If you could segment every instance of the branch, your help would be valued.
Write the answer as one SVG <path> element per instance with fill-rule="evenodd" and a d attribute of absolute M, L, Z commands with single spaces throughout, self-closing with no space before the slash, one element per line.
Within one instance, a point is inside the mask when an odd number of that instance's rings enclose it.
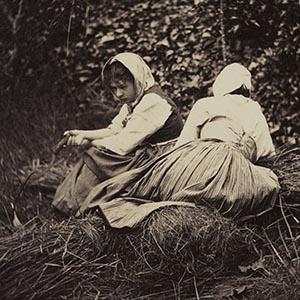
<path fill-rule="evenodd" d="M 18 11 L 13 22 L 12 27 L 12 31 L 14 35 L 15 37 L 19 29 L 19 22 L 22 16 L 22 13 L 24 0 L 20 0 L 18 7 Z"/>
<path fill-rule="evenodd" d="M 10 30 L 14 37 L 15 37 L 19 29 L 19 23 L 22 16 L 22 13 L 24 0 L 20 0 L 18 7 L 18 11 L 15 17 L 12 16 L 12 12 L 11 11 L 3 1 L 1 1 L 1 4 L 0 6 L 2 9 L 4 17 L 5 15 L 10 26 Z"/>
<path fill-rule="evenodd" d="M 69 49 L 70 35 L 71 27 L 73 12 L 74 8 L 75 0 L 73 0 L 72 3 L 72 8 L 71 8 L 69 20 L 67 34 L 67 58 L 69 55 Z"/>
<path fill-rule="evenodd" d="M 5 69 L 7 71 L 14 62 L 16 59 L 18 52 L 17 34 L 20 28 L 20 21 L 22 17 L 23 6 L 24 0 L 20 0 L 18 7 L 18 11 L 15 17 L 13 17 L 10 9 L 2 2 L 1 1 L 3 13 L 5 15 L 10 26 L 10 31 L 11 31 L 14 43 L 14 48 L 11 50 L 12 52 L 8 61 L 4 67 L 4 71 Z"/>

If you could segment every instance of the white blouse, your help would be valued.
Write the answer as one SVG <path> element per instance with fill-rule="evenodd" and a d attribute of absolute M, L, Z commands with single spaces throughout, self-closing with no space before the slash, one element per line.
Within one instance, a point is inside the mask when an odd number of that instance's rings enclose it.
<path fill-rule="evenodd" d="M 223 141 L 238 142 L 245 132 L 255 140 L 257 148 L 257 159 L 275 154 L 275 149 L 269 132 L 269 128 L 266 120 L 258 103 L 250 99 L 240 95 L 228 95 L 224 96 L 204 98 L 196 102 L 192 108 L 176 144 L 176 147 L 195 139 L 215 138 Z"/>
<path fill-rule="evenodd" d="M 114 134 L 101 140 L 100 145 L 120 155 L 126 155 L 140 144 L 146 139 L 162 128 L 172 112 L 172 107 L 168 102 L 157 94 L 153 93 L 149 93 L 142 97 L 139 103 L 134 108 L 131 113 L 128 104 L 124 104 L 120 110 L 119 114 L 114 118 L 108 128 L 113 131 Z"/>

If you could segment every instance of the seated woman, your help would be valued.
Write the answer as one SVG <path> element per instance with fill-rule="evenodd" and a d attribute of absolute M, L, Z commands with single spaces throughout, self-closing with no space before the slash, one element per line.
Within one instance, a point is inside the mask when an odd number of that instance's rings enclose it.
<path fill-rule="evenodd" d="M 188 206 L 205 205 L 217 208 L 224 216 L 236 219 L 245 219 L 263 214 L 273 207 L 278 191 L 280 187 L 276 176 L 271 170 L 255 164 L 259 159 L 272 156 L 275 152 L 266 120 L 259 104 L 249 98 L 251 86 L 251 75 L 248 70 L 238 63 L 226 66 L 216 79 L 213 87 L 214 97 L 205 98 L 198 101 L 192 108 L 175 148 L 154 159 L 144 166 L 125 173 L 95 187 L 88 196 L 81 208 L 82 212 L 92 209 L 99 209 L 112 227 L 134 227 L 150 213 L 160 207 L 171 205 L 184 205 Z"/>
<path fill-rule="evenodd" d="M 66 145 L 91 146 L 84 154 L 82 158 L 58 188 L 54 197 L 53 206 L 69 215 L 76 212 L 92 188 L 97 184 L 124 172 L 132 168 L 141 166 L 151 158 L 161 153 L 166 148 L 164 142 L 177 138 L 182 130 L 183 122 L 179 112 L 173 101 L 166 96 L 156 84 L 149 68 L 140 56 L 132 53 L 121 53 L 107 61 L 102 71 L 102 79 L 103 83 L 117 100 L 123 103 L 119 113 L 107 128 L 96 130 L 73 130 L 65 132 L 69 137 Z"/>

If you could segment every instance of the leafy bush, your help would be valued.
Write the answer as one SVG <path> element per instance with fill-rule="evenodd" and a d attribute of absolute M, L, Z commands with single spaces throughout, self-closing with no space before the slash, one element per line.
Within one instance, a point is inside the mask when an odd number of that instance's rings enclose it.
<path fill-rule="evenodd" d="M 105 111 L 114 106 L 103 90 L 99 79 L 100 71 L 105 61 L 111 56 L 123 51 L 131 51 L 139 54 L 147 61 L 161 85 L 176 101 L 185 116 L 196 100 L 210 93 L 210 87 L 215 76 L 225 64 L 223 55 L 226 54 L 227 62 L 238 61 L 249 67 L 253 75 L 255 90 L 255 97 L 261 102 L 272 127 L 283 125 L 280 140 L 286 141 L 285 135 L 292 135 L 298 128 L 286 129 L 296 124 L 285 124 L 284 120 L 292 115 L 299 105 L 298 87 L 299 77 L 299 54 L 298 46 L 300 29 L 299 25 L 300 5 L 282 0 L 272 1 L 251 0 L 247 2 L 241 1 L 232 2 L 211 0 L 207 1 L 196 0 L 140 1 L 125 0 L 121 1 L 64 1 L 58 0 L 33 2 L 20 0 L 8 1 L 2 0 L 1 20 L 2 18 L 1 43 L 6 46 L 2 48 L 1 59 L 5 68 L 2 74 L 5 89 L 1 89 L 7 101 L 10 95 L 11 106 L 26 110 L 35 104 L 35 98 L 28 99 L 24 98 L 24 90 L 30 91 L 34 89 L 44 94 L 55 89 L 60 104 L 76 110 L 85 117 L 94 110 L 93 103 L 106 104 Z M 224 25 L 224 44 L 222 45 L 222 25 Z M 67 95 L 73 97 L 72 101 L 66 101 Z M 221 52 L 225 46 L 226 53 Z M 4 94 L 9 90 L 11 94 Z"/>

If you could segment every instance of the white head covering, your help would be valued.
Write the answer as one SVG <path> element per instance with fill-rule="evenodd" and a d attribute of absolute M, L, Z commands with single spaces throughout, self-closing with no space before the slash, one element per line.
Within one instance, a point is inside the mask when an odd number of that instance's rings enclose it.
<path fill-rule="evenodd" d="M 145 91 L 154 85 L 155 81 L 150 69 L 148 66 L 140 56 L 134 53 L 124 52 L 110 58 L 105 64 L 102 71 L 102 81 L 104 77 L 103 74 L 106 67 L 114 62 L 118 61 L 122 64 L 129 70 L 133 77 L 136 90 L 136 97 L 135 101 L 137 101 L 141 98 Z"/>
<path fill-rule="evenodd" d="M 220 73 L 217 77 L 213 85 L 213 90 L 214 96 L 223 96 L 239 88 L 243 85 L 245 85 L 250 91 L 251 89 L 251 74 L 245 67 L 238 63 L 234 63 L 227 65 Z"/>

